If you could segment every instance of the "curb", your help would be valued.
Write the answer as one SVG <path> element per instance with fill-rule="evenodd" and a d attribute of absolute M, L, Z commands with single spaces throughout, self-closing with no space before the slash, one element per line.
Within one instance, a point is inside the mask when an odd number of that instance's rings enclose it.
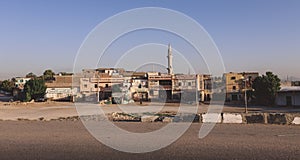
<path fill-rule="evenodd" d="M 147 113 L 147 115 L 141 115 L 121 113 L 113 113 L 109 114 L 105 117 L 98 115 L 75 116 L 65 117 L 60 117 L 51 119 L 43 117 L 32 119 L 26 118 L 4 119 L 0 119 L 0 121 L 75 121 L 79 120 L 88 121 L 101 121 L 105 119 L 107 120 L 119 122 L 140 122 L 144 123 L 155 122 L 171 123 L 182 122 L 207 123 L 232 124 L 266 124 L 289 125 L 300 125 L 300 113 L 220 113 L 222 114 L 216 113 L 188 114 L 188 113 L 177 115 L 171 115 L 166 114 L 162 115 L 152 114 Z"/>

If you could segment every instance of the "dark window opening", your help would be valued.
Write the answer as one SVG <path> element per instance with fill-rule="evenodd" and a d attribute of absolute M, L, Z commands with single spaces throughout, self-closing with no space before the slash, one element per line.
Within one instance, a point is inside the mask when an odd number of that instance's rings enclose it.
<path fill-rule="evenodd" d="M 237 101 L 238 100 L 238 96 L 236 95 L 232 95 L 232 101 Z"/>

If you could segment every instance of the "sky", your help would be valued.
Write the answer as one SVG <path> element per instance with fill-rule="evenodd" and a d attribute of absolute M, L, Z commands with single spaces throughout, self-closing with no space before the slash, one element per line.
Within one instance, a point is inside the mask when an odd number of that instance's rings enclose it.
<path fill-rule="evenodd" d="M 40 75 L 47 69 L 51 69 L 57 72 L 72 71 L 78 50 L 90 32 L 100 23 L 114 15 L 131 9 L 143 7 L 162 7 L 180 12 L 192 18 L 204 28 L 212 38 L 219 50 L 224 63 L 226 72 L 258 71 L 262 74 L 270 70 L 284 80 L 288 76 L 294 79 L 300 78 L 300 9 L 300 0 L 253 0 L 249 1 L 231 0 L 192 0 L 188 1 L 172 0 L 112 0 L 108 1 L 62 0 L 0 0 L 0 9 L 0 79 L 7 79 L 12 77 L 23 76 L 30 72 Z M 138 54 L 140 44 L 145 44 L 147 50 L 154 48 L 152 52 L 160 52 L 165 59 L 169 42 L 174 49 L 174 66 L 175 72 L 180 73 L 190 72 L 188 65 L 179 62 L 180 53 L 197 68 L 194 72 L 208 72 L 204 60 L 200 57 L 196 60 L 191 56 L 194 49 L 178 36 L 171 33 L 154 30 L 144 30 L 125 35 L 112 44 L 98 64 L 99 67 L 111 67 L 116 66 L 116 59 L 132 48 L 137 48 L 132 55 Z M 166 65 L 167 59 L 160 61 L 158 66 Z M 139 62 L 138 56 L 134 56 L 132 63 Z M 148 53 L 149 57 L 157 55 Z M 132 71 L 137 68 L 127 68 Z M 180 22 L 172 25 L 180 25 Z M 142 20 L 148 17 L 141 17 Z M 165 47 L 158 46 L 165 45 Z"/>

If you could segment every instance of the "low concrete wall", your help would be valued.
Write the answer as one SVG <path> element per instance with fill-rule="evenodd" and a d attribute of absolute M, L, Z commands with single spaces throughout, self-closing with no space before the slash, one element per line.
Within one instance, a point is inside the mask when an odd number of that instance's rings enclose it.
<path fill-rule="evenodd" d="M 177 115 L 174 117 L 173 118 L 173 122 L 199 122 L 200 120 L 200 118 L 198 114 L 193 114 L 184 113 Z"/>
<path fill-rule="evenodd" d="M 292 120 L 292 124 L 300 125 L 300 117 L 295 117 L 293 121 Z"/>
<path fill-rule="evenodd" d="M 222 121 L 222 115 L 218 113 L 206 113 L 202 114 L 202 122 L 205 123 L 221 123 Z"/>
<path fill-rule="evenodd" d="M 168 115 L 169 114 L 160 115 L 162 114 L 149 114 L 140 116 L 140 115 L 135 114 L 119 113 L 115 112 L 111 114 L 106 115 L 108 116 L 92 115 L 80 116 L 62 117 L 51 118 L 49 117 L 42 117 L 32 118 L 16 117 L 13 119 L 0 119 L 0 121 L 6 120 L 25 121 L 47 121 L 56 120 L 61 121 L 66 120 L 75 121 L 80 119 L 84 121 L 102 121 L 107 119 L 111 121 L 140 122 L 162 122 L 166 123 L 179 122 L 185 122 L 208 123 L 239 123 L 249 124 L 253 123 L 268 124 L 291 125 L 289 124 L 296 125 L 300 125 L 300 113 L 240 113 L 214 113 L 192 114 L 188 114 L 188 113 L 176 115 L 172 114 Z"/>
<path fill-rule="evenodd" d="M 158 121 L 156 120 L 160 117 L 159 116 L 155 116 L 145 115 L 147 116 L 142 116 L 141 118 L 141 122 L 153 122 Z"/>
<path fill-rule="evenodd" d="M 223 121 L 221 122 L 226 123 L 243 123 L 243 119 L 241 114 L 235 113 L 224 113 L 223 116 Z"/>
<path fill-rule="evenodd" d="M 265 115 L 262 113 L 248 113 L 246 114 L 242 114 L 244 124 L 245 123 L 263 123 L 267 122 L 265 120 Z"/>
<path fill-rule="evenodd" d="M 267 119 L 267 123 L 270 124 L 287 124 L 287 119 L 285 114 L 283 113 L 272 113 L 274 114 L 270 113 L 272 114 L 268 114 Z"/>

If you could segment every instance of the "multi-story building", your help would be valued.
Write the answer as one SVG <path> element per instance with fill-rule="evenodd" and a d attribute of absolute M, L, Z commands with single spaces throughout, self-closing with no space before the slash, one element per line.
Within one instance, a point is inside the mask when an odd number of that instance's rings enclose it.
<path fill-rule="evenodd" d="M 173 76 L 172 85 L 172 98 L 175 100 L 188 101 L 192 101 L 196 100 L 197 90 L 197 82 L 196 75 L 190 75 L 178 74 Z"/>
<path fill-rule="evenodd" d="M 246 72 L 238 73 L 228 72 L 230 73 L 225 73 L 223 76 L 224 82 L 225 80 L 226 94 L 226 101 L 240 101 L 244 100 L 244 95 L 243 93 L 247 90 L 251 89 L 252 88 L 252 84 L 255 78 L 259 76 L 259 73 L 257 72 Z"/>
<path fill-rule="evenodd" d="M 144 100 L 148 100 L 149 93 L 148 86 L 148 81 L 147 77 L 138 77 L 136 78 L 132 78 L 132 84 L 131 82 L 130 92 L 132 96 L 133 99 L 136 100 L 142 99 Z"/>
<path fill-rule="evenodd" d="M 212 97 L 212 80 L 211 75 L 203 74 L 198 74 L 197 77 L 198 84 L 197 88 L 198 86 L 199 97 L 199 101 L 203 102 L 208 101 L 210 101 Z"/>
<path fill-rule="evenodd" d="M 54 75 L 54 80 L 50 82 L 45 83 L 46 87 L 47 85 L 45 98 L 52 100 L 61 100 L 74 101 L 74 96 L 78 91 L 76 87 L 73 88 L 72 83 L 72 75 L 56 75 L 55 77 Z"/>
<path fill-rule="evenodd" d="M 121 85 L 124 81 L 124 79 L 122 75 L 120 75 L 120 71 L 124 71 L 123 69 L 103 68 L 98 68 L 100 69 L 90 70 L 83 70 L 83 74 L 81 79 L 80 77 L 80 91 L 83 96 L 83 99 L 87 101 L 97 101 L 105 99 L 112 97 L 112 92 L 118 92 L 121 87 Z"/>
<path fill-rule="evenodd" d="M 160 73 L 158 72 L 148 72 L 148 80 L 149 98 L 152 99 L 159 99 L 163 100 L 172 99 L 172 79 L 173 75 Z"/>

